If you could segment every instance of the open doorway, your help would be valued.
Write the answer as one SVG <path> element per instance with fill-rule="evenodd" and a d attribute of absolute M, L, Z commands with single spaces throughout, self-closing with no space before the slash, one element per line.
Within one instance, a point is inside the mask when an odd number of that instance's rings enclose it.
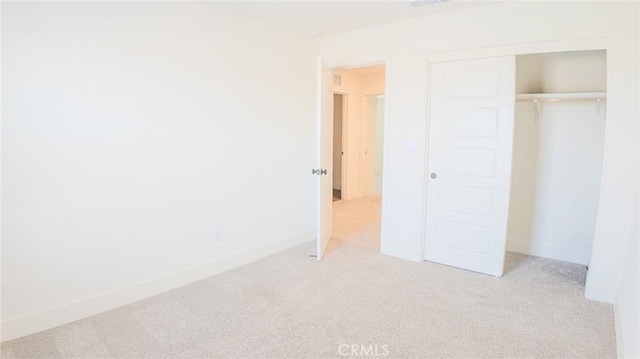
<path fill-rule="evenodd" d="M 384 142 L 385 92 L 385 64 L 377 65 L 334 71 L 333 144 L 333 207 L 332 234 L 329 250 L 345 245 L 361 247 L 380 251 L 381 205 L 382 201 Z"/>

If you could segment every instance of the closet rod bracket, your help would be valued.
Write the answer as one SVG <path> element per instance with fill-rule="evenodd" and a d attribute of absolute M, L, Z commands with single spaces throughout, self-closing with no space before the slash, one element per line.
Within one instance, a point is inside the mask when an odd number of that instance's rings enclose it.
<path fill-rule="evenodd" d="M 539 127 L 539 123 L 542 116 L 541 112 L 542 112 L 541 106 L 541 102 L 537 99 L 534 99 L 533 101 L 536 107 L 535 125 Z"/>
<path fill-rule="evenodd" d="M 605 103 L 601 98 L 597 98 L 595 102 L 596 106 L 596 109 L 598 118 L 601 118 L 602 116 L 603 108 Z"/>

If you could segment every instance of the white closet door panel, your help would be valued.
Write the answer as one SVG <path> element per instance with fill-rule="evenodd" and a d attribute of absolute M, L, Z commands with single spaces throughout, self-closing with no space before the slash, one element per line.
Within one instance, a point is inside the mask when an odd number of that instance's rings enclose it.
<path fill-rule="evenodd" d="M 459 68 L 455 69 L 451 68 L 444 76 L 444 86 L 443 97 L 446 99 L 459 99 L 465 97 L 496 96 L 499 90 L 498 80 L 499 74 L 498 69 L 471 65 L 466 69 Z"/>
<path fill-rule="evenodd" d="M 480 187 L 458 186 L 447 184 L 441 184 L 438 189 L 439 192 L 437 204 L 439 210 L 487 217 L 491 215 L 493 204 L 494 191 L 492 189 Z"/>
<path fill-rule="evenodd" d="M 448 137 L 495 137 L 497 133 L 498 111 L 493 110 L 457 109 L 459 110 L 448 110 L 443 112 L 442 131 L 443 136 Z"/>
<path fill-rule="evenodd" d="M 482 148 L 469 148 L 450 147 L 442 149 L 440 161 L 441 165 L 440 174 L 463 175 L 471 175 L 487 177 L 493 177 L 495 173 L 496 150 L 490 148 L 486 149 Z"/>

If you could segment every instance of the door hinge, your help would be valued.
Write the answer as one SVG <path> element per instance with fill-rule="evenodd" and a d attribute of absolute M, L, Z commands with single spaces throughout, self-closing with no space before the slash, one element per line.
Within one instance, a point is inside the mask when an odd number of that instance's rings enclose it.
<path fill-rule="evenodd" d="M 312 174 L 317 175 L 326 175 L 327 173 L 327 169 L 312 169 Z"/>

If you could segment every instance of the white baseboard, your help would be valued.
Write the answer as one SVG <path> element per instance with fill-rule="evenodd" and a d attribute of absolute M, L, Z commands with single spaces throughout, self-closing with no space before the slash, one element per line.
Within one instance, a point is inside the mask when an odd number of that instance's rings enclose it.
<path fill-rule="evenodd" d="M 395 244 L 389 244 L 382 241 L 381 244 L 381 253 L 385 255 L 391 256 L 416 262 L 424 262 L 424 255 L 423 251 L 419 248 L 402 246 Z"/>
<path fill-rule="evenodd" d="M 590 271 L 588 271 L 587 274 L 585 286 L 585 297 L 591 300 L 614 304 L 616 300 L 616 289 L 615 287 L 595 282 L 590 278 Z"/>
<path fill-rule="evenodd" d="M 59 306 L 8 320 L 2 322 L 2 341 L 10 340 L 35 333 L 75 321 L 153 296 L 252 262 L 314 239 L 312 232 L 308 232 L 294 236 L 275 241 L 211 261 L 211 262 L 189 268 L 158 277 L 126 287 L 103 293 Z"/>
<path fill-rule="evenodd" d="M 620 315 L 619 306 L 616 304 L 613 305 L 614 318 L 614 322 L 616 338 L 617 358 L 626 358 L 624 351 L 624 337 L 621 314 Z"/>
<path fill-rule="evenodd" d="M 556 246 L 543 243 L 538 243 L 510 238 L 507 242 L 507 251 L 520 253 L 547 258 L 586 265 L 589 265 L 591 257 L 590 251 L 567 247 Z"/>

